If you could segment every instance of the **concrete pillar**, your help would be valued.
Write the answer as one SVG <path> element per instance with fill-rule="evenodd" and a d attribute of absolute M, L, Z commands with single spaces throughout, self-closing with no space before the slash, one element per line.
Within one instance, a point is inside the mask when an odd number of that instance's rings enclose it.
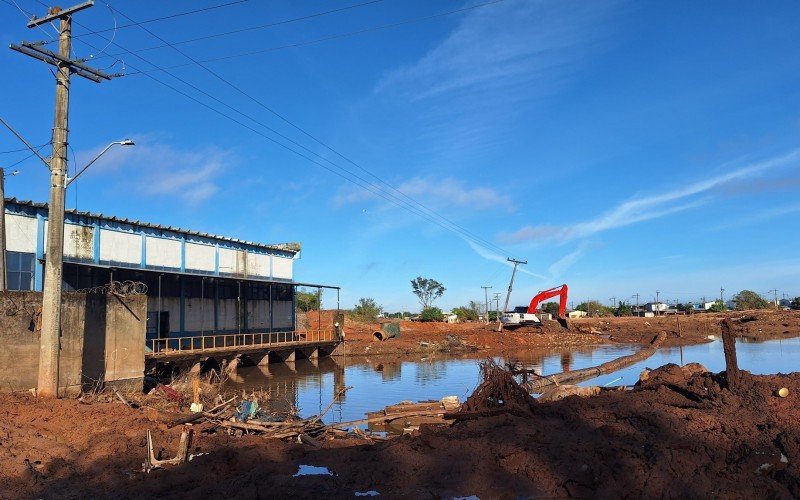
<path fill-rule="evenodd" d="M 317 348 L 312 348 L 308 353 L 308 359 L 311 360 L 317 360 L 319 356 L 319 353 Z"/>
<path fill-rule="evenodd" d="M 258 359 L 258 355 L 251 355 L 254 359 L 255 364 L 258 366 L 265 366 L 269 365 L 270 361 L 270 352 L 264 352 L 260 359 Z"/>
<path fill-rule="evenodd" d="M 282 357 L 283 361 L 287 363 L 294 363 L 296 359 L 296 350 L 292 350 L 287 353 L 283 354 Z"/>

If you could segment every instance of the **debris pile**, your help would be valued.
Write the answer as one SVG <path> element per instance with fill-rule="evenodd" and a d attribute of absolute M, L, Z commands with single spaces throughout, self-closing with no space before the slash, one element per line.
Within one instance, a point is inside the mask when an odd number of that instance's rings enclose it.
<path fill-rule="evenodd" d="M 468 398 L 457 412 L 446 416 L 456 420 L 461 420 L 502 413 L 510 413 L 523 416 L 530 415 L 536 403 L 535 399 L 517 383 L 510 371 L 499 365 L 493 360 L 489 359 L 480 363 L 480 369 L 483 380 Z"/>

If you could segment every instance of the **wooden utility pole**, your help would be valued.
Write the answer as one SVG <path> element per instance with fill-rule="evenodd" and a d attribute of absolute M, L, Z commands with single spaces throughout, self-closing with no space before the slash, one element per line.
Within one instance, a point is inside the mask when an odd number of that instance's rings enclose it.
<path fill-rule="evenodd" d="M 527 261 L 523 261 L 511 258 L 507 258 L 507 262 L 508 261 L 513 263 L 513 269 L 511 278 L 508 289 L 504 307 L 503 312 L 507 311 L 510 299 L 510 295 L 512 291 L 517 267 L 520 264 L 527 264 Z M 502 322 L 498 322 L 498 331 L 502 331 Z"/>
<path fill-rule="evenodd" d="M 489 289 L 493 287 L 491 286 L 482 286 L 480 287 L 484 289 L 485 295 L 485 306 L 486 306 L 485 310 L 486 316 L 485 320 L 486 324 L 489 324 L 489 317 L 488 315 L 489 311 L 488 290 Z"/>
<path fill-rule="evenodd" d="M 42 313 L 42 324 L 37 391 L 39 396 L 58 397 L 63 256 L 63 245 L 67 157 L 70 78 L 72 73 L 99 83 L 103 79 L 109 80 L 110 76 L 71 59 L 72 14 L 93 5 L 94 0 L 90 0 L 66 9 L 54 7 L 43 18 L 34 18 L 26 25 L 30 28 L 54 21 L 60 21 L 59 38 L 59 52 L 55 53 L 45 49 L 39 44 L 24 42 L 20 46 L 13 44 L 9 48 L 57 67 L 55 113 L 52 140 L 52 152 L 49 164 L 50 170 L 50 195 L 48 209 L 48 230 L 46 240 L 46 251 Z"/>
<path fill-rule="evenodd" d="M 5 225 L 5 209 L 4 186 L 4 182 L 5 172 L 3 168 L 0 168 L 0 268 L 0 291 L 4 291 L 7 290 L 7 265 L 6 248 Z"/>

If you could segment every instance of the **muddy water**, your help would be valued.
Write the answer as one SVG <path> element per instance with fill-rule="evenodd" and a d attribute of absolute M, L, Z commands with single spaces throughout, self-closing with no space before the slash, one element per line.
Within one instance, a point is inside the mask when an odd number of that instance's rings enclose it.
<path fill-rule="evenodd" d="M 315 362 L 303 360 L 289 364 L 277 363 L 264 367 L 240 368 L 238 375 L 229 382 L 231 390 L 269 390 L 274 410 L 285 410 L 291 405 L 298 408 L 302 417 L 319 414 L 328 406 L 337 390 L 343 387 L 351 387 L 341 401 L 335 404 L 324 419 L 326 423 L 363 419 L 364 414 L 404 400 L 417 401 L 441 398 L 448 395 L 456 395 L 463 401 L 479 382 L 479 357 L 438 356 L 434 357 L 399 360 L 361 357 L 322 358 Z M 520 362 L 545 374 L 590 367 L 634 352 L 638 346 L 607 345 L 589 347 L 571 351 L 530 351 L 515 353 L 496 360 Z M 724 362 L 721 341 L 716 339 L 709 343 L 679 348 L 664 348 L 647 360 L 620 371 L 587 381 L 582 385 L 634 385 L 642 368 L 659 366 L 668 363 L 700 362 L 712 371 L 724 370 Z M 780 341 L 750 342 L 743 340 L 737 342 L 739 366 L 756 374 L 800 371 L 800 338 Z"/>

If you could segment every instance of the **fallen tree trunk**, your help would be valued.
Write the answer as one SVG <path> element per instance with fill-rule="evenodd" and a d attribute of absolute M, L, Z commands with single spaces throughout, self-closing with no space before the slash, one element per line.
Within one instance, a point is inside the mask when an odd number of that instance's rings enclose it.
<path fill-rule="evenodd" d="M 594 367 L 554 374 L 553 375 L 541 376 L 535 380 L 530 380 L 523 384 L 524 388 L 531 392 L 539 393 L 545 388 L 555 385 L 566 384 L 573 384 L 585 380 L 616 371 L 648 358 L 654 354 L 660 347 L 666 337 L 666 332 L 661 332 L 654 338 L 649 346 L 631 355 L 621 357 Z M 514 374 L 525 373 L 531 373 L 528 371 L 515 370 Z"/>

